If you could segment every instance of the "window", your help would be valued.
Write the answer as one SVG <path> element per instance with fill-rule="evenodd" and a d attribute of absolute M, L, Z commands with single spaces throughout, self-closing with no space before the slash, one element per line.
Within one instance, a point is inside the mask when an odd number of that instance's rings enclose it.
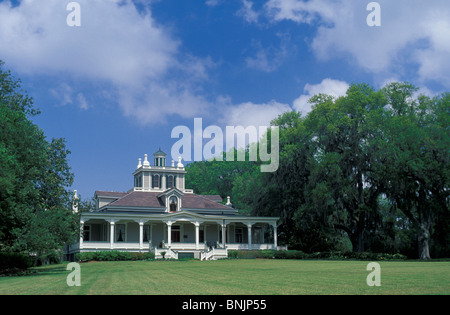
<path fill-rule="evenodd" d="M 173 176 L 169 175 L 168 175 L 166 179 L 166 186 L 168 189 L 173 188 Z"/>
<path fill-rule="evenodd" d="M 116 227 L 116 242 L 124 242 L 125 240 L 125 224 L 117 224 Z"/>
<path fill-rule="evenodd" d="M 142 187 L 142 174 L 139 174 L 135 176 L 135 187 Z"/>
<path fill-rule="evenodd" d="M 180 226 L 178 225 L 173 225 L 171 231 L 171 241 L 174 242 L 180 242 Z"/>
<path fill-rule="evenodd" d="M 169 203 L 169 211 L 172 212 L 176 212 L 178 209 L 178 201 L 177 197 L 174 196 L 170 198 Z"/>
<path fill-rule="evenodd" d="M 160 176 L 158 175 L 153 175 L 153 188 L 160 188 Z"/>

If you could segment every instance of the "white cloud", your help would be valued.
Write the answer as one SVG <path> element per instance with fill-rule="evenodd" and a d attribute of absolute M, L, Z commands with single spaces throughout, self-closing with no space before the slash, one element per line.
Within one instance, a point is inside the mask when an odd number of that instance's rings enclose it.
<path fill-rule="evenodd" d="M 262 126 L 270 126 L 271 121 L 287 111 L 292 111 L 291 107 L 287 104 L 280 103 L 273 100 L 269 102 L 261 104 L 257 104 L 250 102 L 243 103 L 236 105 L 226 106 L 223 113 L 223 117 L 220 122 L 226 125 L 233 126 L 242 126 L 244 127 L 253 126 L 257 127 Z"/>
<path fill-rule="evenodd" d="M 369 13 L 366 6 L 369 2 L 349 0 L 268 0 L 265 5 L 267 15 L 274 21 L 289 20 L 299 23 L 307 23 L 317 27 L 317 31 L 312 40 L 312 47 L 317 57 L 322 60 L 345 56 L 349 57 L 352 63 L 369 72 L 390 76 L 418 66 L 417 76 L 419 80 L 430 80 L 443 81 L 450 87 L 449 73 L 450 67 L 449 49 L 450 27 L 448 18 L 450 14 L 450 1 L 425 1 L 419 0 L 401 1 L 381 0 L 377 1 L 381 7 L 381 27 L 369 27 L 365 21 Z"/>
<path fill-rule="evenodd" d="M 324 79 L 321 83 L 314 85 L 310 84 L 306 84 L 304 88 L 305 93 L 297 98 L 293 103 L 293 109 L 302 113 L 302 115 L 305 115 L 311 111 L 311 104 L 309 104 L 309 99 L 313 96 L 321 93 L 324 94 L 330 95 L 336 98 L 340 97 L 345 95 L 350 85 L 343 81 L 328 79 Z"/>
<path fill-rule="evenodd" d="M 238 15 L 243 17 L 246 22 L 251 23 L 258 23 L 259 13 L 254 10 L 253 7 L 253 2 L 249 0 L 242 0 L 242 7 L 237 13 Z"/>
<path fill-rule="evenodd" d="M 216 102 L 222 110 L 219 123 L 223 125 L 238 126 L 248 127 L 249 126 L 270 126 L 270 122 L 275 119 L 280 115 L 286 112 L 293 110 L 301 111 L 305 115 L 311 110 L 311 106 L 308 102 L 311 97 L 320 93 L 330 95 L 337 98 L 345 95 L 350 86 L 346 82 L 327 78 L 318 84 L 306 84 L 304 88 L 304 93 L 293 101 L 293 105 L 282 103 L 272 100 L 270 102 L 257 104 L 252 102 L 246 102 L 238 104 L 232 104 L 231 98 L 222 97 Z"/>
<path fill-rule="evenodd" d="M 278 69 L 282 62 L 282 59 L 286 56 L 287 52 L 284 48 L 274 52 L 269 51 L 269 49 L 261 49 L 256 52 L 256 56 L 252 57 L 246 57 L 246 63 L 247 67 L 269 73 L 274 71 Z"/>
<path fill-rule="evenodd" d="M 69 84 L 65 83 L 61 83 L 56 87 L 49 90 L 50 93 L 58 103 L 57 106 L 76 105 L 81 109 L 86 110 L 89 108 L 87 101 L 83 93 L 78 93 L 75 95 L 73 88 Z"/>
<path fill-rule="evenodd" d="M 82 93 L 78 93 L 77 96 L 77 100 L 79 104 L 79 107 L 84 110 L 86 110 L 90 107 L 89 106 L 84 95 Z"/>
<path fill-rule="evenodd" d="M 450 7 L 447 10 L 431 11 L 421 24 L 425 33 L 428 34 L 429 46 L 423 49 L 417 49 L 414 56 L 419 64 L 420 65 L 419 72 L 421 78 L 425 80 L 430 79 L 444 81 L 447 86 L 450 86 L 450 33 L 450 22 L 449 18 L 450 14 Z"/>
<path fill-rule="evenodd" d="M 289 37 L 285 35 L 287 34 L 278 33 L 277 36 L 280 40 L 280 43 L 276 46 L 263 47 L 261 42 L 254 40 L 252 45 L 254 49 L 255 55 L 246 58 L 245 60 L 247 67 L 261 71 L 269 73 L 274 71 L 278 69 L 289 54 L 290 49 L 287 43 Z"/>
<path fill-rule="evenodd" d="M 221 0 L 208 0 L 204 3 L 208 6 L 209 6 L 213 7 L 216 6 L 220 4 Z"/>
<path fill-rule="evenodd" d="M 89 81 L 109 85 L 111 90 L 118 90 L 118 104 L 124 112 L 133 115 L 149 111 L 153 112 L 155 117 L 163 117 L 168 114 L 189 115 L 202 107 L 194 104 L 202 101 L 191 87 L 192 81 L 205 79 L 210 62 L 190 56 L 180 56 L 180 42 L 172 37 L 169 31 L 155 21 L 149 8 L 139 12 L 131 0 L 79 0 L 81 11 L 81 27 L 69 27 L 65 21 L 70 12 L 66 10 L 66 2 L 58 0 L 46 0 L 44 5 L 40 0 L 23 0 L 15 7 L 8 1 L 0 2 L 0 56 L 9 66 L 21 74 L 57 76 L 67 82 L 79 81 L 84 83 Z M 87 108 L 86 98 L 82 93 L 77 99 L 81 108 Z M 184 104 L 184 98 L 191 107 L 185 106 L 175 109 L 169 104 Z M 147 113 L 143 118 L 135 116 L 142 123 L 152 121 Z M 165 100 L 169 105 L 165 106 L 155 100 Z M 132 96 L 136 92 L 140 97 Z M 133 103 L 127 102 L 132 97 Z M 139 92 L 146 89 L 146 93 Z"/>
<path fill-rule="evenodd" d="M 165 82 L 164 84 L 153 83 L 146 86 L 131 88 L 120 88 L 117 92 L 117 96 L 125 115 L 135 119 L 139 124 L 156 123 L 165 123 L 168 116 L 173 115 L 179 116 L 185 118 L 191 118 L 197 115 L 207 116 L 209 113 L 208 109 L 210 105 L 202 96 L 194 94 L 191 90 Z"/>
<path fill-rule="evenodd" d="M 292 20 L 298 23 L 311 23 L 319 18 L 328 22 L 333 21 L 336 17 L 336 13 L 329 4 L 327 0 L 311 0 L 306 2 L 297 0 L 269 0 L 265 6 L 269 14 L 275 21 L 288 20 Z M 341 1 L 333 1 L 337 3 Z"/>
<path fill-rule="evenodd" d="M 46 0 L 44 5 L 39 0 L 25 0 L 14 8 L 7 2 L 0 3 L 0 51 L 3 57 L 18 70 L 25 73 L 50 72 L 59 73 L 63 72 L 92 78 L 105 79 L 120 84 L 137 81 L 145 77 L 156 77 L 165 73 L 175 60 L 174 56 L 177 51 L 178 42 L 172 39 L 161 26 L 157 26 L 150 13 L 140 14 L 131 1 L 107 0 L 90 1 L 80 0 L 82 27 L 69 27 L 66 23 L 66 18 L 69 13 L 65 7 L 66 3 L 58 0 Z"/>

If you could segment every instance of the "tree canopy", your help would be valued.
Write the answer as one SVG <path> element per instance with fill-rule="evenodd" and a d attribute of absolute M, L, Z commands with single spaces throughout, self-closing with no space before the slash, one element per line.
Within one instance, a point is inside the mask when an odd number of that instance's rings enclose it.
<path fill-rule="evenodd" d="M 3 62 L 0 62 L 0 250 L 10 250 L 35 254 L 39 257 L 47 255 L 61 248 L 63 244 L 72 240 L 77 229 L 77 219 L 71 210 L 72 194 L 68 189 L 74 180 L 68 164 L 67 158 L 70 153 L 66 147 L 64 139 L 53 139 L 48 142 L 42 129 L 33 123 L 31 118 L 41 113 L 34 107 L 33 100 L 21 88 L 21 82 L 13 77 L 10 71 L 3 70 Z"/>
<path fill-rule="evenodd" d="M 359 251 L 398 252 L 424 259 L 431 258 L 430 250 L 436 257 L 450 256 L 449 222 L 450 218 L 449 203 L 450 94 L 446 93 L 435 97 L 416 96 L 417 88 L 408 83 L 391 83 L 378 91 L 365 84 L 353 84 L 348 90 L 345 96 L 337 98 L 322 94 L 311 97 L 312 111 L 304 116 L 294 111 L 285 113 L 272 121 L 272 125 L 280 127 L 280 159 L 278 171 L 271 173 L 260 173 L 258 167 L 248 167 L 245 172 L 233 172 L 233 165 L 223 162 L 229 173 L 234 175 L 231 188 L 234 205 L 246 209 L 253 215 L 280 216 L 279 240 L 304 251 L 347 250 Z M 200 167 L 208 170 L 210 161 L 190 165 L 192 171 Z M 202 174 L 196 173 L 196 181 L 202 181 Z M 196 187 L 198 194 L 206 191 L 201 187 Z M 257 162 L 245 162 L 252 166 Z M 204 187 L 210 187 L 205 180 Z M 187 177 L 187 185 L 192 184 Z"/>

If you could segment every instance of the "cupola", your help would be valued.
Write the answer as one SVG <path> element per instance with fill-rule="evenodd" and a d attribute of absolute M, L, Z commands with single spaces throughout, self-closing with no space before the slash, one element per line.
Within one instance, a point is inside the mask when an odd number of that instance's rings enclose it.
<path fill-rule="evenodd" d="M 160 147 L 160 149 L 157 152 L 153 154 L 154 158 L 154 165 L 159 167 L 163 167 L 166 166 L 166 153 L 163 152 Z"/>

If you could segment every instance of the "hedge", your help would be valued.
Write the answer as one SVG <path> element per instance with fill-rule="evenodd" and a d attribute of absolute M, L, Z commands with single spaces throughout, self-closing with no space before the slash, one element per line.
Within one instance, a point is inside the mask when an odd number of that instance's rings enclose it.
<path fill-rule="evenodd" d="M 9 252 L 0 252 L 0 274 L 4 274 L 11 273 L 18 271 L 26 270 L 31 267 L 35 266 L 36 259 L 26 254 L 17 253 Z"/>
<path fill-rule="evenodd" d="M 401 254 L 376 253 L 364 252 L 323 252 L 307 253 L 297 250 L 280 251 L 268 250 L 255 251 L 243 250 L 228 250 L 228 259 L 318 259 L 341 260 L 349 259 L 356 260 L 368 260 L 372 261 L 389 260 L 404 260 L 408 258 Z M 76 256 L 77 260 L 82 262 L 95 261 L 118 261 L 141 260 L 151 260 L 155 259 L 154 253 L 135 253 L 115 251 L 102 251 L 98 252 L 90 252 L 78 253 Z"/>
<path fill-rule="evenodd" d="M 79 253 L 76 255 L 76 259 L 81 262 L 96 261 L 120 261 L 141 260 L 147 260 L 154 259 L 155 257 L 154 253 L 147 252 L 143 253 L 135 253 L 115 251 L 100 251 L 98 252 L 89 252 Z"/>
<path fill-rule="evenodd" d="M 307 253 L 297 250 L 280 251 L 268 250 L 257 251 L 241 250 L 230 250 L 228 253 L 228 257 L 232 259 L 252 259 L 261 258 L 284 259 L 320 259 L 341 260 L 345 259 L 364 260 L 404 260 L 408 258 L 405 255 L 399 254 L 377 253 L 365 252 L 357 253 L 359 252 L 323 252 Z"/>

